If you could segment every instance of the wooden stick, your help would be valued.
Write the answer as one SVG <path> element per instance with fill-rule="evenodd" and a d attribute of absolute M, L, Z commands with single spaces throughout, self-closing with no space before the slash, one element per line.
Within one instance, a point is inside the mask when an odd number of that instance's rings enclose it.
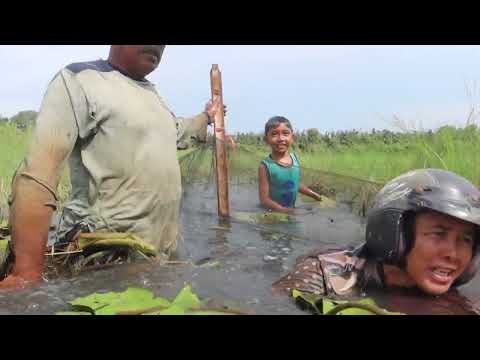
<path fill-rule="evenodd" d="M 218 98 L 220 99 L 220 107 L 215 116 L 214 123 L 215 145 L 215 158 L 217 186 L 218 212 L 220 217 L 230 217 L 228 185 L 228 175 L 227 156 L 225 142 L 226 134 L 225 134 L 224 111 L 224 107 L 222 89 L 222 82 L 221 73 L 217 64 L 213 64 L 210 74 L 211 84 L 212 102 Z"/>

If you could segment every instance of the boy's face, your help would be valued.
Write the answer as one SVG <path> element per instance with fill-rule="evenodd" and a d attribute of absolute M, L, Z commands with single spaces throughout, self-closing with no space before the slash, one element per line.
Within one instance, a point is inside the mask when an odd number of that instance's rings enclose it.
<path fill-rule="evenodd" d="M 277 127 L 270 129 L 264 139 L 267 144 L 271 146 L 272 150 L 275 152 L 286 152 L 294 141 L 293 131 L 284 123 L 280 123 Z"/>

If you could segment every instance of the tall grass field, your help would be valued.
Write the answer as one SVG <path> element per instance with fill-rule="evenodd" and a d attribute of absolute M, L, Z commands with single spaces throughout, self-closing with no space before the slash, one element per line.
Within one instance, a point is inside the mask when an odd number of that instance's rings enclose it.
<path fill-rule="evenodd" d="M 440 168 L 455 172 L 467 178 L 477 186 L 480 186 L 480 129 L 473 123 L 461 128 L 445 126 L 435 131 L 403 131 L 399 132 L 383 131 L 373 131 L 365 134 L 355 131 L 347 131 L 323 134 L 314 129 L 297 133 L 295 143 L 292 149 L 299 155 L 302 167 L 315 170 L 320 170 L 379 183 L 383 183 L 409 170 L 421 168 Z M 15 124 L 0 124 L 0 223 L 8 214 L 7 202 L 11 187 L 12 176 L 26 154 L 32 131 L 30 127 L 19 129 Z M 238 144 L 248 152 L 243 151 L 236 162 L 248 172 L 256 172 L 261 158 L 268 155 L 269 149 L 263 143 L 262 134 L 237 134 L 236 139 Z M 68 197 L 69 187 L 68 170 L 66 170 L 58 190 L 62 202 Z M 179 159 L 187 158 L 193 149 L 179 151 Z M 206 162 L 205 158 L 196 158 L 190 156 L 190 160 Z M 182 170 L 195 167 L 195 163 L 182 166 Z M 237 156 L 233 152 L 228 156 Z"/>

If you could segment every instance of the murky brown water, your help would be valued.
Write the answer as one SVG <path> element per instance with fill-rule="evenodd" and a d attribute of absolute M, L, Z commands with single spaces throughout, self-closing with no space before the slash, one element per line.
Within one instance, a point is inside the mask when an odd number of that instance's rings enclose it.
<path fill-rule="evenodd" d="M 194 267 L 185 265 L 162 267 L 145 263 L 120 265 L 116 267 L 83 274 L 73 279 L 60 278 L 43 284 L 37 288 L 16 292 L 0 291 L 0 314 L 51 314 L 68 308 L 67 301 L 96 292 L 121 291 L 133 286 L 150 288 L 159 296 L 171 298 L 187 283 L 191 283 L 195 292 L 202 298 L 210 298 L 219 303 L 237 307 L 254 314 L 305 314 L 296 307 L 288 297 L 273 296 L 270 291 L 271 284 L 291 268 L 296 258 L 316 248 L 353 246 L 362 243 L 364 228 L 363 220 L 352 213 L 346 205 L 331 209 L 319 209 L 315 212 L 295 217 L 296 223 L 258 226 L 241 222 L 231 221 L 230 230 L 219 230 L 216 212 L 216 195 L 214 185 L 197 184 L 185 186 L 182 208 L 181 229 L 184 241 L 179 250 L 182 257 L 197 261 L 208 258 L 219 262 L 215 267 Z M 230 192 L 232 211 L 259 211 L 256 185 L 231 185 Z M 462 289 L 462 293 L 473 299 L 479 295 L 480 281 L 478 277 Z"/>

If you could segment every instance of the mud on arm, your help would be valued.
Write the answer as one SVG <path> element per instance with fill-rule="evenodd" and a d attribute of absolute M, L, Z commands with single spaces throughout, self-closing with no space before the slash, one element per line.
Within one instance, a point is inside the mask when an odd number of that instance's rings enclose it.
<path fill-rule="evenodd" d="M 0 282 L 0 287 L 16 287 L 25 281 L 40 281 L 44 266 L 44 255 L 52 213 L 56 209 L 58 199 L 56 192 L 65 164 L 77 140 L 78 132 L 69 92 L 63 77 L 60 73 L 50 84 L 41 106 L 27 156 L 16 172 L 12 184 L 12 190 L 10 198 L 10 222 L 15 260 L 11 274 L 4 281 Z"/>

